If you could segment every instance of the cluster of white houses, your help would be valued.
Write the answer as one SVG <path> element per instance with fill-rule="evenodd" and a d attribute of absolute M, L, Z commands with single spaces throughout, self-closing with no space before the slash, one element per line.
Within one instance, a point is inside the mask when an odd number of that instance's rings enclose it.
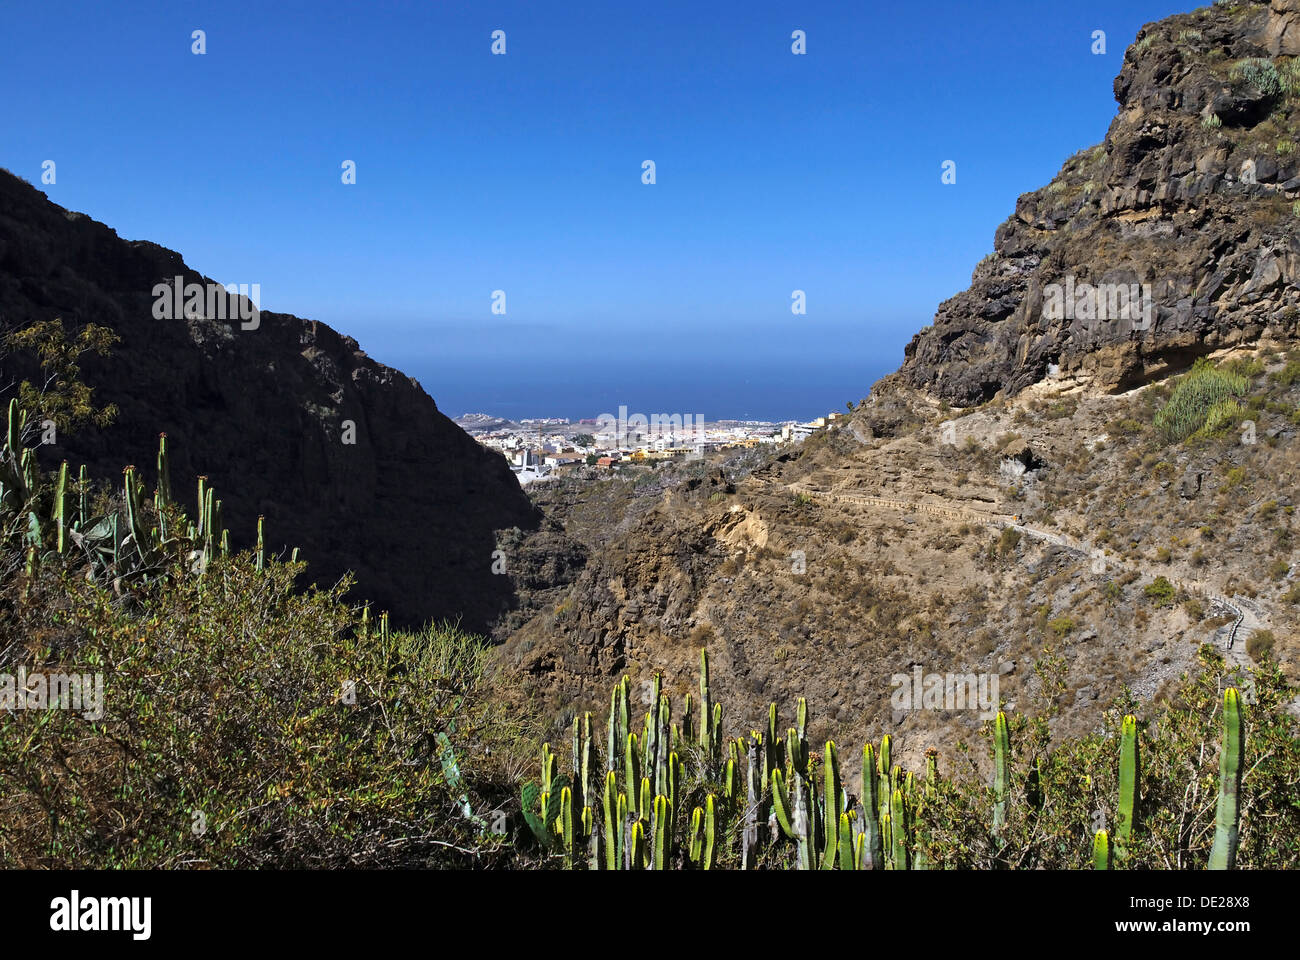
<path fill-rule="evenodd" d="M 767 423 L 701 425 L 679 431 L 645 431 L 613 428 L 596 420 L 573 423 L 550 418 L 530 421 L 528 430 L 505 429 L 475 434 L 480 443 L 503 454 L 522 485 L 585 466 L 611 470 L 623 464 L 645 464 L 674 459 L 701 459 L 714 452 L 770 444 L 800 442 L 841 415 L 833 413 L 809 422 L 778 425 Z M 565 432 L 548 432 L 545 427 L 566 426 Z M 579 437 L 591 437 L 592 443 L 577 443 Z"/>

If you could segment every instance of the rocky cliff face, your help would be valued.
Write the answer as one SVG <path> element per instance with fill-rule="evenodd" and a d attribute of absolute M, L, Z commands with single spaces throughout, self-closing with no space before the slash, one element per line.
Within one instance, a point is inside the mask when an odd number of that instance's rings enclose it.
<path fill-rule="evenodd" d="M 969 289 L 941 305 L 932 324 L 908 344 L 900 377 L 907 383 L 960 405 L 986 401 L 1001 391 L 1010 396 L 1049 376 L 1076 377 L 1106 390 L 1123 389 L 1219 348 L 1296 333 L 1300 288 L 1300 77 L 1300 28 L 1300 0 L 1269 0 L 1206 8 L 1148 25 L 1129 50 L 1113 89 L 1120 108 L 1102 145 L 1071 157 L 1052 185 L 1019 198 L 1014 215 L 996 231 L 994 253 L 977 266 Z M 1135 285 L 1149 307 L 1115 319 L 1116 293 L 1123 297 Z M 1060 309 L 1063 292 L 1073 291 L 1080 309 Z M 1109 300 L 1104 317 L 1097 300 Z"/>
<path fill-rule="evenodd" d="M 262 312 L 256 329 L 243 330 L 240 319 L 155 319 L 153 287 L 179 275 L 187 282 L 209 282 L 186 265 L 179 254 L 147 242 L 126 241 L 102 224 L 59 207 L 21 179 L 0 170 L 0 320 L 8 329 L 60 316 L 67 324 L 95 323 L 113 328 L 121 340 L 109 359 L 87 358 L 82 369 L 98 404 L 116 403 L 121 413 L 107 430 L 87 429 L 41 451 L 48 464 L 61 458 L 88 465 L 94 477 L 118 483 L 124 463 L 153 468 L 158 432 L 167 432 L 173 453 L 172 475 L 180 496 L 200 473 L 213 481 L 236 546 L 247 544 L 259 514 L 265 514 L 270 543 L 301 547 L 310 579 L 329 584 L 349 569 L 357 574 L 358 593 L 406 624 L 447 616 L 482 631 L 512 600 L 508 579 L 490 572 L 498 529 L 536 527 L 537 517 L 502 458 L 484 449 L 444 416 L 416 381 L 367 357 L 354 340 L 321 324 L 286 314 Z M 5 362 L 5 387 L 22 368 L 19 357 Z M 355 424 L 354 443 L 345 443 L 346 420 Z"/>
<path fill-rule="evenodd" d="M 676 702 L 695 686 L 699 648 L 709 649 L 712 690 L 730 732 L 762 728 L 772 701 L 785 712 L 804 695 L 815 716 L 812 740 L 875 741 L 888 732 L 907 766 L 919 766 L 931 745 L 964 767 L 971 757 L 955 745 L 979 741 L 984 718 L 972 709 L 916 709 L 895 703 L 896 679 L 921 672 L 994 677 L 1009 711 L 1054 711 L 1054 735 L 1086 733 L 1129 692 L 1148 703 L 1171 695 L 1205 643 L 1240 665 L 1268 647 L 1292 677 L 1300 671 L 1300 571 L 1294 563 L 1300 386 L 1295 307 L 1300 304 L 1299 151 L 1292 147 L 1300 117 L 1300 0 L 1210 8 L 1147 27 L 1127 57 L 1115 89 L 1122 107 L 1104 145 L 1072 157 L 1053 185 L 1022 198 L 968 291 L 941 306 L 934 325 L 912 340 L 905 363 L 853 413 L 764 464 L 671 489 L 592 549 L 565 596 L 521 626 L 499 650 L 520 691 L 550 708 L 558 737 L 577 711 L 606 709 L 610 687 L 623 674 L 644 691 L 657 671 Z M 1124 389 L 1178 370 L 1203 354 L 1236 366 L 1251 386 L 1238 417 L 1259 429 L 1258 443 L 1240 439 L 1239 422 L 1194 443 L 1170 443 L 1152 425 L 1176 385 L 1171 381 Z M 1138 284 L 1128 316 L 1100 321 L 1085 290 Z M 1159 576 L 1178 587 L 1172 599 L 1155 590 Z M 935 397 L 972 408 L 944 410 Z"/>

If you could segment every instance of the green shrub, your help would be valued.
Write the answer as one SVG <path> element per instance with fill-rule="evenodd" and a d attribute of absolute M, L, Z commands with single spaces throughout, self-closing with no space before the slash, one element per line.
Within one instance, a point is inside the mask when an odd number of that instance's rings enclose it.
<path fill-rule="evenodd" d="M 1275 645 L 1275 637 L 1271 630 L 1258 629 L 1253 631 L 1246 644 L 1247 652 L 1252 659 L 1258 662 L 1271 655 Z"/>
<path fill-rule="evenodd" d="M 1267 96 L 1272 96 L 1282 93 L 1284 89 L 1283 80 L 1273 62 L 1266 58 L 1247 58 L 1234 64 L 1230 70 L 1229 79 L 1246 83 L 1254 87 Z"/>
<path fill-rule="evenodd" d="M 1249 391 L 1249 377 L 1220 368 L 1201 357 L 1194 365 L 1191 371 L 1179 378 L 1170 399 L 1154 416 L 1154 425 L 1166 440 L 1172 442 L 1182 441 L 1208 425 L 1213 415 L 1215 425 L 1220 426 L 1232 417 L 1232 412 L 1224 403 L 1233 403 Z"/>
<path fill-rule="evenodd" d="M 1048 622 L 1047 626 L 1054 635 L 1059 639 L 1064 637 L 1075 629 L 1076 625 L 1074 620 L 1067 616 L 1061 616 Z"/>
<path fill-rule="evenodd" d="M 1173 604 L 1176 592 L 1174 587 L 1166 577 L 1160 576 L 1144 588 L 1144 595 L 1158 607 L 1168 607 Z"/>

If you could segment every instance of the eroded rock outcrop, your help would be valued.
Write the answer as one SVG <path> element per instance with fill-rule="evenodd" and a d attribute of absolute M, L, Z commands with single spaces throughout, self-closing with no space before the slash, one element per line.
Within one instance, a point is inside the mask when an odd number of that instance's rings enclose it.
<path fill-rule="evenodd" d="M 901 376 L 906 383 L 963 406 L 1016 392 L 1051 375 L 1080 377 L 1107 391 L 1126 388 L 1224 346 L 1296 334 L 1300 300 L 1300 144 L 1300 65 L 1291 61 L 1300 51 L 1300 0 L 1275 0 L 1211 7 L 1146 26 L 1129 50 L 1113 88 L 1120 108 L 1102 145 L 1073 156 L 1050 186 L 1020 197 L 1014 214 L 996 232 L 994 253 L 977 266 L 969 289 L 940 305 L 933 324 L 916 335 L 906 349 Z M 1053 287 L 1079 298 L 1071 310 L 1052 309 Z M 1116 295 L 1137 294 L 1128 313 L 1115 320 Z"/>

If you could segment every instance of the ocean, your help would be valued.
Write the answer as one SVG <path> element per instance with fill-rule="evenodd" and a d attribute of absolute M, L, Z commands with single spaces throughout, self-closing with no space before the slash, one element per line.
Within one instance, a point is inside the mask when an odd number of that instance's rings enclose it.
<path fill-rule="evenodd" d="M 734 362 L 637 357 L 622 359 L 521 361 L 517 359 L 465 358 L 440 362 L 423 357 L 399 366 L 419 381 L 445 415 L 455 417 L 471 413 L 482 413 L 514 420 L 543 417 L 594 418 L 603 413 L 617 414 L 621 405 L 631 413 L 699 414 L 706 420 L 805 420 L 839 410 L 866 397 L 874 381 L 897 368 L 902 357 L 866 359 L 829 356 L 817 360 L 772 358 L 761 361 Z"/>

